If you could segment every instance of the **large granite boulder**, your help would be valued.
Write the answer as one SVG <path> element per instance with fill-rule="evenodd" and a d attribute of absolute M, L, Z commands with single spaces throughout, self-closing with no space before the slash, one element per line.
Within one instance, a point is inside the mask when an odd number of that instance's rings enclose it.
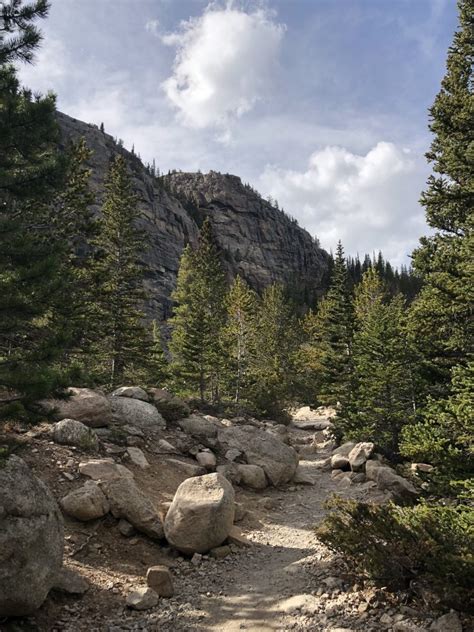
<path fill-rule="evenodd" d="M 52 494 L 46 485 L 35 476 L 23 460 L 15 456 L 10 456 L 4 467 L 0 467 L 0 617 L 30 615 L 41 606 L 49 591 L 53 586 L 62 565 L 64 543 L 63 520 L 58 506 Z"/>
<path fill-rule="evenodd" d="M 170 544 L 185 554 L 204 553 L 222 544 L 227 537 L 233 525 L 235 509 L 234 492 L 232 485 L 220 474 L 214 473 L 185 480 L 179 487 L 166 516 L 164 524 L 165 536 Z"/>
<path fill-rule="evenodd" d="M 178 424 L 182 430 L 196 438 L 203 440 L 215 438 L 219 429 L 224 426 L 217 421 L 213 421 L 199 414 L 192 414 L 186 418 L 178 420 Z"/>
<path fill-rule="evenodd" d="M 111 407 L 113 420 L 116 424 L 134 426 L 145 431 L 151 431 L 166 429 L 166 422 L 155 406 L 150 403 L 128 397 L 119 397 L 113 396 L 109 398 Z"/>
<path fill-rule="evenodd" d="M 86 450 L 97 451 L 99 444 L 98 436 L 94 430 L 81 422 L 73 419 L 64 419 L 54 424 L 52 428 L 53 440 L 59 444 L 76 446 Z"/>
<path fill-rule="evenodd" d="M 272 485 L 277 486 L 291 481 L 296 471 L 298 463 L 298 456 L 295 450 L 281 441 L 273 435 L 249 425 L 235 426 L 221 429 L 218 433 L 218 443 L 224 453 L 231 448 L 237 449 L 244 453 L 248 464 L 257 465 L 261 467 Z"/>
<path fill-rule="evenodd" d="M 160 539 L 164 537 L 163 527 L 158 512 L 151 501 L 138 487 L 132 478 L 119 478 L 112 480 L 100 482 L 101 487 L 109 502 L 111 512 L 115 518 L 123 518 L 131 524 L 139 531 L 154 539 Z"/>
<path fill-rule="evenodd" d="M 105 426 L 109 425 L 112 416 L 110 404 L 108 400 L 102 393 L 86 388 L 78 388 L 72 387 L 67 389 L 68 399 L 56 399 L 42 400 L 39 405 L 48 412 L 52 412 L 55 419 L 59 421 L 65 419 L 72 419 L 81 422 L 87 426 L 92 428 Z"/>

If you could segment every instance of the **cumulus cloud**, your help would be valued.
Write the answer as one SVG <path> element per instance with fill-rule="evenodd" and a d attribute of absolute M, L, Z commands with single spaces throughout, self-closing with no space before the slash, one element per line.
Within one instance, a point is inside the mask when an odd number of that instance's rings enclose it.
<path fill-rule="evenodd" d="M 238 118 L 253 108 L 257 101 L 263 98 L 270 84 L 276 65 L 285 27 L 275 22 L 271 13 L 262 9 L 249 13 L 232 7 L 218 8 L 210 5 L 202 16 L 183 22 L 178 31 L 162 37 L 163 44 L 176 47 L 176 53 L 172 75 L 163 82 L 162 86 L 171 104 L 176 107 L 183 123 L 191 127 L 204 128 L 211 126 L 224 126 L 234 118 Z"/>
<path fill-rule="evenodd" d="M 269 164 L 260 178 L 261 189 L 274 197 L 311 232 L 320 239 L 323 247 L 334 248 L 338 239 L 342 240 L 347 252 L 351 254 L 371 252 L 382 249 L 386 257 L 396 264 L 407 263 L 407 257 L 417 242 L 418 237 L 425 231 L 423 212 L 417 201 L 425 180 L 426 168 L 421 160 L 416 160 L 409 151 L 389 142 L 379 142 L 364 155 L 357 155 L 342 147 L 328 146 L 312 153 L 305 171 L 286 170 Z"/>
<path fill-rule="evenodd" d="M 158 36 L 159 34 L 160 21 L 157 19 L 149 19 L 145 24 L 145 30 L 155 36 Z"/>

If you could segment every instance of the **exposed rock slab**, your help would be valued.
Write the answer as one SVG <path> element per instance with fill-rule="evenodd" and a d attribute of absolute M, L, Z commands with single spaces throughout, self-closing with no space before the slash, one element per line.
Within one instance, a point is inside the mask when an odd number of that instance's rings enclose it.
<path fill-rule="evenodd" d="M 79 472 L 95 481 L 105 481 L 123 478 L 133 478 L 132 472 L 122 465 L 116 463 L 110 458 L 104 459 L 95 459 L 79 463 Z"/>
<path fill-rule="evenodd" d="M 93 428 L 106 426 L 110 424 L 112 416 L 110 404 L 108 400 L 102 393 L 86 388 L 79 388 L 71 387 L 66 390 L 69 395 L 69 399 L 56 399 L 42 400 L 39 405 L 49 412 L 53 412 L 54 418 L 59 421 L 66 419 L 72 419 L 81 422 L 87 426 Z"/>

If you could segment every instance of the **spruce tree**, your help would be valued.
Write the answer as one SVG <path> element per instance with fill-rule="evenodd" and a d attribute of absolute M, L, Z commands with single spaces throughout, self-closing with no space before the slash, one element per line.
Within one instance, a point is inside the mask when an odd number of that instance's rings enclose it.
<path fill-rule="evenodd" d="M 288 404 L 293 387 L 293 361 L 299 340 L 295 318 L 282 286 L 277 284 L 273 284 L 264 289 L 258 308 L 253 334 L 251 338 L 249 360 L 249 399 L 255 407 L 258 414 L 271 416 L 276 419 L 282 417 L 284 406 Z"/>
<path fill-rule="evenodd" d="M 151 336 L 151 345 L 148 354 L 148 362 L 146 371 L 147 375 L 146 382 L 151 385 L 159 385 L 162 389 L 164 381 L 165 383 L 168 379 L 170 374 L 168 361 L 164 350 L 162 336 L 160 329 L 155 319 L 152 321 Z"/>
<path fill-rule="evenodd" d="M 146 295 L 144 288 L 144 268 L 138 259 L 146 243 L 145 234 L 136 226 L 140 216 L 137 197 L 133 191 L 132 182 L 123 156 L 117 156 L 111 163 L 105 183 L 105 197 L 99 222 L 97 234 L 92 243 L 96 251 L 92 272 L 95 296 L 89 311 L 88 330 L 87 336 L 92 340 L 93 356 L 97 362 L 96 370 L 99 381 L 115 386 L 140 373 L 145 365 L 149 344 L 142 308 Z"/>
<path fill-rule="evenodd" d="M 231 394 L 237 405 L 245 394 L 248 386 L 248 371 L 250 359 L 252 334 L 255 330 L 258 300 L 257 296 L 242 277 L 238 275 L 235 279 L 226 297 L 225 301 L 227 314 L 226 323 L 222 331 L 222 341 L 221 345 L 225 360 L 224 376 L 227 389 Z"/>
<path fill-rule="evenodd" d="M 46 2 L 25 3 L 17 1 L 1 4 L 0 13 L 0 385 L 25 401 L 44 395 L 56 385 L 60 377 L 53 369 L 53 364 L 61 349 L 62 340 L 58 332 L 54 307 L 61 296 L 63 288 L 60 273 L 60 263 L 64 247 L 55 232 L 52 219 L 51 204 L 63 181 L 64 161 L 58 150 L 59 130 L 55 120 L 55 98 L 51 95 L 45 97 L 33 96 L 30 91 L 21 88 L 14 69 L 9 63 L 16 61 L 31 61 L 41 37 L 32 20 L 46 15 L 48 7 Z"/>
<path fill-rule="evenodd" d="M 188 245 L 185 249 L 181 259 L 176 288 L 173 294 L 173 300 L 177 303 L 171 320 L 172 334 L 170 346 L 173 372 L 183 389 L 193 392 L 197 392 L 204 403 L 208 394 L 213 401 L 218 401 L 223 359 L 220 344 L 220 335 L 225 316 L 224 300 L 226 288 L 226 282 L 220 259 L 220 253 L 213 237 L 210 221 L 206 219 L 201 229 L 199 240 L 195 249 Z"/>
<path fill-rule="evenodd" d="M 474 216 L 474 117 L 473 98 L 474 13 L 473 0 L 460 0 L 459 5 L 460 24 L 448 53 L 447 70 L 441 88 L 430 111 L 430 129 L 434 137 L 427 159 L 433 166 L 434 174 L 429 177 L 427 187 L 420 200 L 426 211 L 427 222 L 434 231 L 433 235 L 421 238 L 419 247 L 414 254 L 414 264 L 424 281 L 424 288 L 413 306 L 411 324 L 414 338 L 426 359 L 425 369 L 429 390 L 435 397 L 449 393 L 451 370 L 457 363 L 465 364 L 467 357 L 473 351 L 473 314 L 474 294 L 472 281 L 474 270 L 474 240 L 473 236 Z"/>
<path fill-rule="evenodd" d="M 350 292 L 349 288 L 347 268 L 342 243 L 338 243 L 330 287 L 327 294 L 321 302 L 318 309 L 315 326 L 314 344 L 316 348 L 316 356 L 320 371 L 317 387 L 317 398 L 320 403 L 326 405 L 346 404 L 351 394 L 352 352 L 352 342 L 354 318 Z"/>
<path fill-rule="evenodd" d="M 364 274 L 361 284 L 356 288 L 355 307 L 357 319 L 353 345 L 353 388 L 352 395 L 336 421 L 336 426 L 346 437 L 375 442 L 379 448 L 390 454 L 397 454 L 400 431 L 404 425 L 413 419 L 415 408 L 415 375 L 413 369 L 414 362 L 404 333 L 404 302 L 400 295 L 387 302 L 385 289 L 375 268 L 371 268 Z"/>

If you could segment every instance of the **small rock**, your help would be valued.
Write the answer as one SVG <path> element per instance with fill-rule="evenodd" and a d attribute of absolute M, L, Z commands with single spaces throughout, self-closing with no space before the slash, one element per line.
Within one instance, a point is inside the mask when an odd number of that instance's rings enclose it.
<path fill-rule="evenodd" d="M 198 566 L 202 561 L 202 554 L 198 553 L 194 553 L 191 559 L 191 563 L 195 566 Z"/>
<path fill-rule="evenodd" d="M 237 449 L 232 448 L 228 450 L 227 450 L 225 454 L 226 461 L 227 460 L 232 462 L 235 461 L 242 456 L 242 452 L 241 451 Z"/>
<path fill-rule="evenodd" d="M 59 444 L 76 446 L 86 450 L 97 451 L 99 445 L 99 441 L 96 432 L 83 423 L 72 419 L 63 419 L 53 425 L 52 429 L 54 441 Z"/>
<path fill-rule="evenodd" d="M 352 471 L 357 472 L 362 470 L 366 462 L 370 457 L 374 449 L 374 444 L 370 442 L 360 442 L 355 445 L 350 452 L 348 456 L 349 463 Z"/>
<path fill-rule="evenodd" d="M 232 553 L 230 546 L 226 545 L 216 547 L 210 550 L 209 555 L 214 558 L 217 559 L 222 559 L 226 557 Z"/>
<path fill-rule="evenodd" d="M 130 608 L 137 610 L 146 610 L 156 606 L 159 600 L 158 594 L 151 588 L 147 587 L 141 587 L 136 590 L 128 595 L 126 599 L 126 605 Z"/>
<path fill-rule="evenodd" d="M 348 457 L 341 454 L 334 454 L 331 458 L 331 468 L 334 470 L 350 470 L 350 463 Z"/>
<path fill-rule="evenodd" d="M 131 524 L 126 520 L 122 518 L 122 519 L 119 520 L 118 527 L 119 532 L 125 537 L 130 537 L 134 535 L 135 533 L 135 529 L 132 524 Z"/>
<path fill-rule="evenodd" d="M 132 472 L 125 467 L 116 463 L 113 459 L 109 458 L 107 459 L 96 459 L 79 463 L 79 469 L 80 473 L 96 481 L 109 481 L 124 478 L 133 478 Z"/>
<path fill-rule="evenodd" d="M 236 501 L 235 506 L 234 522 L 239 522 L 243 520 L 247 513 L 247 511 L 242 503 L 237 503 Z"/>
<path fill-rule="evenodd" d="M 81 521 L 87 521 L 96 519 L 104 516 L 109 512 L 110 507 L 106 497 L 98 485 L 95 481 L 87 481 L 82 487 L 67 494 L 60 502 L 60 504 L 65 513 L 74 518 Z"/>
<path fill-rule="evenodd" d="M 146 578 L 148 586 L 151 588 L 160 596 L 168 598 L 174 596 L 174 591 L 172 577 L 168 567 L 161 565 L 156 565 L 148 569 Z"/>
<path fill-rule="evenodd" d="M 62 568 L 54 584 L 53 589 L 67 594 L 76 595 L 83 595 L 89 588 L 89 584 L 87 580 L 76 572 L 67 568 Z"/>
<path fill-rule="evenodd" d="M 143 388 L 130 386 L 128 387 L 121 387 L 115 390 L 112 394 L 112 396 L 119 397 L 128 397 L 133 399 L 137 399 L 143 401 L 148 402 L 149 398 L 147 394 Z"/>
<path fill-rule="evenodd" d="M 176 459 L 168 459 L 166 462 L 167 464 L 172 466 L 182 472 L 187 478 L 191 478 L 201 476 L 206 474 L 206 470 L 201 466 L 190 463 Z"/>
<path fill-rule="evenodd" d="M 240 475 L 241 484 L 242 484 L 253 489 L 259 490 L 267 488 L 267 481 L 264 470 L 260 467 L 256 465 L 237 464 L 237 468 Z"/>
<path fill-rule="evenodd" d="M 208 471 L 212 471 L 216 468 L 217 462 L 215 455 L 210 451 L 197 452 L 196 459 L 201 467 L 204 467 Z"/>
<path fill-rule="evenodd" d="M 143 469 L 150 467 L 150 465 L 141 449 L 137 447 L 128 447 L 127 452 L 132 462 L 136 465 Z"/>

